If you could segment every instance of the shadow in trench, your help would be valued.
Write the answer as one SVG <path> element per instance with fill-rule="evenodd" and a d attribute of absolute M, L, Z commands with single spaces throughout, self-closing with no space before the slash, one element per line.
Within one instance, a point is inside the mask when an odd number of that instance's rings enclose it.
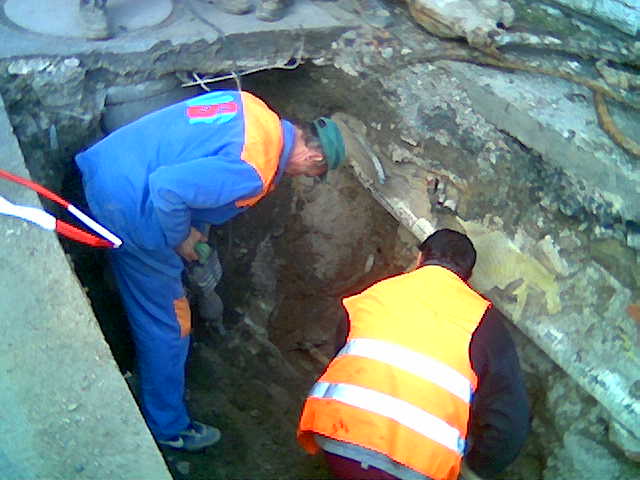
<path fill-rule="evenodd" d="M 62 239 L 61 242 L 64 250 L 71 260 L 73 268 L 89 299 L 106 341 L 110 347 L 112 354 L 122 373 L 133 372 L 135 367 L 135 360 L 134 347 L 126 314 L 106 257 L 106 251 Z M 61 193 L 63 197 L 85 213 L 90 214 L 82 188 L 81 175 L 74 162 L 70 162 L 64 175 Z M 64 215 L 61 211 L 59 217 Z"/>
<path fill-rule="evenodd" d="M 222 441 L 200 453 L 186 453 L 164 448 L 160 449 L 173 477 L 179 479 L 208 480 L 238 478 L 274 478 L 309 479 L 330 478 L 322 460 L 308 456 L 296 445 L 295 432 L 300 406 L 313 378 L 300 375 L 284 358 L 268 338 L 257 332 L 246 314 L 246 306 L 257 301 L 250 285 L 251 263 L 255 257 L 257 244 L 268 234 L 274 223 L 270 213 L 270 204 L 266 201 L 266 206 L 249 218 L 234 222 L 213 232 L 226 268 L 218 290 L 225 304 L 224 321 L 227 332 L 225 336 L 198 317 L 197 308 L 192 307 L 193 335 L 187 370 L 186 400 L 193 418 L 217 426 L 222 432 Z M 62 244 L 90 301 L 105 338 L 122 373 L 134 372 L 128 381 L 133 394 L 136 390 L 135 367 L 135 351 L 126 316 L 117 288 L 110 274 L 105 251 L 63 240 Z M 65 174 L 61 195 L 83 211 L 89 213 L 82 191 L 80 174 L 73 165 Z"/>

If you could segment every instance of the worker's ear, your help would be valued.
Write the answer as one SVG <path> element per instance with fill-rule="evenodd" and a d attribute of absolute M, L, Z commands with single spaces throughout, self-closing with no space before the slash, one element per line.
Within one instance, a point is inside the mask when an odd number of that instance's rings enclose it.
<path fill-rule="evenodd" d="M 324 159 L 324 155 L 320 152 L 315 149 L 311 148 L 307 151 L 306 162 L 306 174 L 309 176 L 318 177 L 322 177 L 321 179 L 326 177 L 327 165 Z"/>
<path fill-rule="evenodd" d="M 324 161 L 324 155 L 321 151 L 314 148 L 310 148 L 312 149 L 309 149 L 309 159 L 313 160 L 314 163 L 326 163 L 326 161 Z"/>
<path fill-rule="evenodd" d="M 415 268 L 416 269 L 420 267 L 424 260 L 424 256 L 423 252 L 420 251 L 417 258 Z"/>

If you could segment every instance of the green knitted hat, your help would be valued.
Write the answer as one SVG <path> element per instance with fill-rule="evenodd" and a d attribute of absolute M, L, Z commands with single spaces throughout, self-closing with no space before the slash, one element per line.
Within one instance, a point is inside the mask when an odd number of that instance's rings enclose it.
<path fill-rule="evenodd" d="M 334 121 L 326 117 L 321 117 L 312 122 L 316 130 L 320 142 L 324 157 L 327 163 L 329 170 L 333 170 L 339 167 L 346 157 L 346 151 L 343 138 L 338 126 Z"/>

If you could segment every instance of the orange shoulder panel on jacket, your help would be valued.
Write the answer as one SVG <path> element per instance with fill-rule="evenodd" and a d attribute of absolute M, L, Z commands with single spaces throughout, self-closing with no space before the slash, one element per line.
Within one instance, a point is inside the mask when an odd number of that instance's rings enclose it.
<path fill-rule="evenodd" d="M 255 168 L 263 183 L 263 188 L 261 192 L 253 197 L 237 201 L 236 206 L 245 207 L 254 205 L 273 189 L 273 181 L 277 172 L 284 143 L 283 134 L 280 119 L 263 101 L 247 92 L 240 92 L 243 105 L 245 128 L 244 146 L 240 157 Z"/>

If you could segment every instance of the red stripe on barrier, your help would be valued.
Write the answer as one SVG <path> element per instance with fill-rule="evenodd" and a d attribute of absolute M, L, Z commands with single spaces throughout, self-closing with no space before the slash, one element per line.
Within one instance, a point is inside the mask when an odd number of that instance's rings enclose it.
<path fill-rule="evenodd" d="M 58 195 L 44 187 L 34 182 L 20 176 L 13 174 L 2 169 L 0 169 L 0 176 L 6 179 L 25 186 L 33 190 L 47 198 L 53 201 L 66 208 L 69 206 L 69 202 L 58 196 Z"/>
<path fill-rule="evenodd" d="M 58 219 L 56 219 L 56 232 L 66 237 L 93 247 L 100 248 L 109 248 L 114 247 L 112 243 L 96 236 Z"/>

